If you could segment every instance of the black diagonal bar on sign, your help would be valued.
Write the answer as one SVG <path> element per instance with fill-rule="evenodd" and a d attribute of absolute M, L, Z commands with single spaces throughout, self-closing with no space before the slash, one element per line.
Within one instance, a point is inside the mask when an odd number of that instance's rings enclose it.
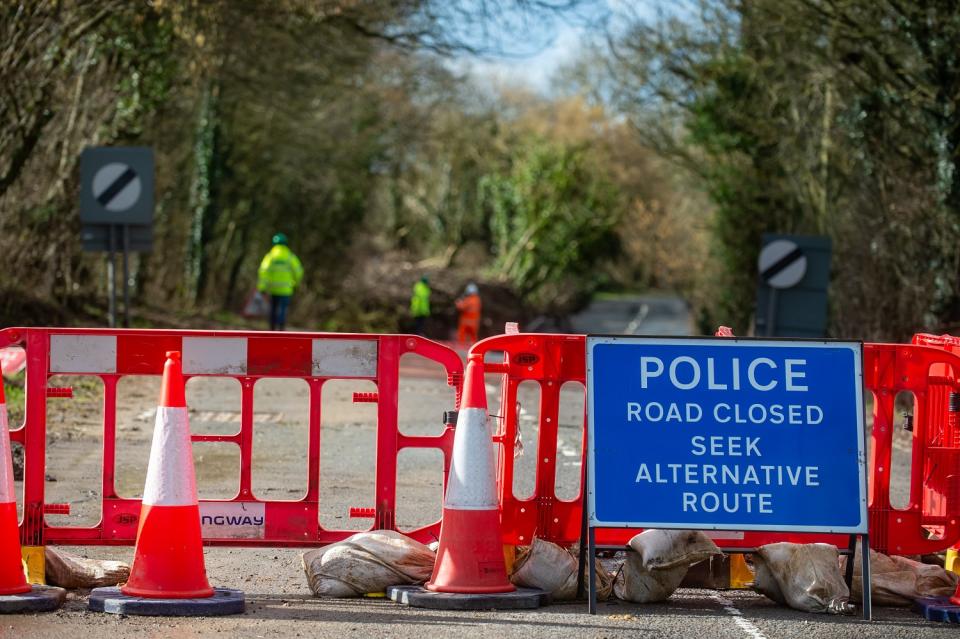
<path fill-rule="evenodd" d="M 111 185 L 100 194 L 96 199 L 103 206 L 105 206 L 124 189 L 127 185 L 137 177 L 136 173 L 132 168 L 128 167 L 125 171 L 118 176 Z"/>
<path fill-rule="evenodd" d="M 768 281 L 792 264 L 795 261 L 803 257 L 803 253 L 800 247 L 796 247 L 795 249 L 785 255 L 761 273 L 761 277 L 766 281 Z"/>

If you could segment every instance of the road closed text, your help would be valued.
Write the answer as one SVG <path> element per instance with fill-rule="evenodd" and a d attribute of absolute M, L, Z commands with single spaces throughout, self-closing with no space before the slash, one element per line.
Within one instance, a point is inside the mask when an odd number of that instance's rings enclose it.
<path fill-rule="evenodd" d="M 765 356 L 751 358 L 698 358 L 682 355 L 668 359 L 654 356 L 640 356 L 639 395 L 651 395 L 650 401 L 626 401 L 626 424 L 696 426 L 702 422 L 716 427 L 757 426 L 821 426 L 826 414 L 820 405 L 803 401 L 809 390 L 807 362 L 803 357 L 778 359 Z M 816 488 L 820 486 L 820 469 L 817 465 L 785 464 L 763 459 L 763 440 L 777 435 L 775 430 L 766 435 L 752 436 L 728 435 L 690 435 L 684 463 L 640 463 L 635 476 L 635 483 L 680 485 L 679 505 L 683 513 L 735 513 L 773 515 L 778 504 L 772 487 Z M 656 390 L 668 390 L 671 397 L 694 396 L 700 401 L 664 401 Z"/>
<path fill-rule="evenodd" d="M 718 424 L 728 424 L 817 425 L 822 423 L 824 415 L 823 409 L 817 405 L 791 404 L 773 404 L 751 403 L 747 404 L 720 402 L 706 406 L 695 403 L 666 403 L 655 401 L 645 402 L 626 402 L 626 418 L 628 422 L 657 422 L 698 423 L 704 418 L 705 411 Z"/>

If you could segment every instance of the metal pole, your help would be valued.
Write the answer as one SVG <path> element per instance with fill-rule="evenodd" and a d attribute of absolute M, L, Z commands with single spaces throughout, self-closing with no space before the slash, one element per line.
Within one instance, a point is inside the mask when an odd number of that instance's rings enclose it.
<path fill-rule="evenodd" d="M 122 285 L 124 304 L 124 328 L 130 328 L 130 306 L 129 283 L 129 225 L 122 225 L 122 267 L 123 287 Z"/>
<path fill-rule="evenodd" d="M 848 554 L 845 569 L 844 579 L 847 586 L 852 592 L 852 582 L 854 574 L 855 554 L 857 543 L 857 535 L 850 535 L 848 546 Z"/>
<path fill-rule="evenodd" d="M 587 505 L 586 490 L 582 490 L 582 511 L 580 541 L 580 550 L 578 558 L 577 598 L 582 597 L 584 593 L 586 561 L 587 561 L 588 543 L 587 537 L 588 533 L 588 524 Z"/>
<path fill-rule="evenodd" d="M 777 309 L 777 289 L 770 286 L 770 294 L 768 300 L 768 304 L 766 320 L 765 336 L 770 337 L 775 336 L 775 332 Z"/>
<path fill-rule="evenodd" d="M 861 585 L 863 609 L 863 619 L 869 621 L 872 619 L 872 583 L 870 565 L 870 552 L 869 535 L 865 534 L 861 538 L 862 579 Z"/>
<path fill-rule="evenodd" d="M 115 226 L 111 224 L 109 227 L 109 253 L 107 273 L 108 279 L 108 324 L 110 328 L 115 328 L 117 323 L 116 312 L 116 291 L 115 272 L 116 268 L 115 261 L 116 242 L 115 231 Z"/>

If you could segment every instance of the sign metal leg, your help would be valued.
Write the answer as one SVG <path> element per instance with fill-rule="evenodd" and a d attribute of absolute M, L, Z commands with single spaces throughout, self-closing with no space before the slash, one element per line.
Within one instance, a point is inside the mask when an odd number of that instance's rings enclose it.
<path fill-rule="evenodd" d="M 857 542 L 857 535 L 850 535 L 848 546 L 848 554 L 845 569 L 844 580 L 849 589 L 852 591 L 852 582 L 854 573 L 855 553 Z"/>
<path fill-rule="evenodd" d="M 869 535 L 861 535 L 862 582 L 862 601 L 863 619 L 869 622 L 872 618 L 872 585 L 870 567 L 870 554 Z"/>

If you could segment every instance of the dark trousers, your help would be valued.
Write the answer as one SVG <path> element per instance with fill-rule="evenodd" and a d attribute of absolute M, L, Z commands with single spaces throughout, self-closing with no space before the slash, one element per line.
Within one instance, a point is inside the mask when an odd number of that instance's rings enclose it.
<path fill-rule="evenodd" d="M 415 316 L 414 319 L 414 334 L 421 336 L 425 336 L 427 319 L 427 316 Z"/>
<path fill-rule="evenodd" d="M 286 322 L 286 315 L 290 300 L 290 296 L 270 295 L 270 331 L 283 330 Z"/>

